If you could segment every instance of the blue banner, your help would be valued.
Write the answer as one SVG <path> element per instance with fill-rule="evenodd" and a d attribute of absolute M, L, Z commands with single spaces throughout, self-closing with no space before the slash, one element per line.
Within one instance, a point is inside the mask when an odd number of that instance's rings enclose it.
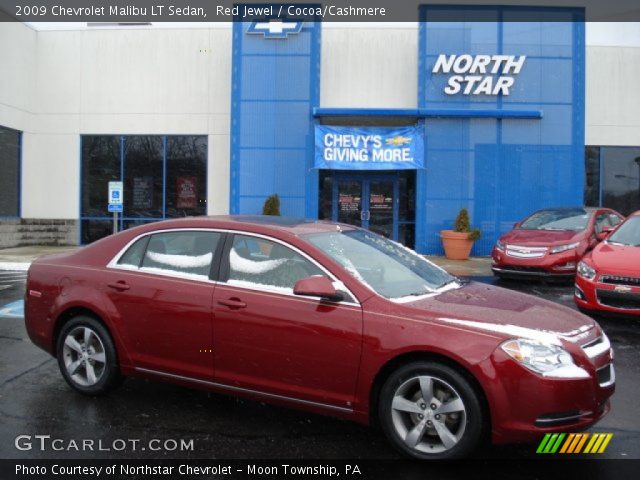
<path fill-rule="evenodd" d="M 358 127 L 315 125 L 315 156 L 314 167 L 324 169 L 349 170 L 390 170 L 423 168 L 424 160 L 424 148 L 423 129 L 422 125 L 395 128 L 379 127 Z"/>

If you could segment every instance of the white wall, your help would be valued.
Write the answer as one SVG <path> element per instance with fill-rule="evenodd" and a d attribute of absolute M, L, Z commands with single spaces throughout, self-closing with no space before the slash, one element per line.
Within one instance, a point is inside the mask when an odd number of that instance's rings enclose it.
<path fill-rule="evenodd" d="M 600 47 L 592 46 L 587 48 L 586 65 L 586 144 L 598 146 L 640 146 L 640 89 L 638 80 L 640 79 L 640 47 Z"/>
<path fill-rule="evenodd" d="M 1 22 L 0 27 L 0 125 L 20 130 L 28 129 L 34 107 L 33 93 L 35 84 L 36 52 L 36 32 L 20 23 Z"/>
<path fill-rule="evenodd" d="M 12 118 L 3 117 L 7 100 L 0 95 L 0 124 L 23 130 L 23 185 L 22 216 L 26 218 L 79 218 L 80 134 L 193 134 L 209 136 L 208 209 L 210 214 L 228 212 L 229 180 L 229 142 L 231 75 L 231 32 L 230 28 L 196 29 L 138 29 L 63 31 L 34 31 L 24 25 L 3 23 L 0 27 L 0 45 L 21 45 L 20 51 L 0 47 L 0 63 L 18 71 L 10 78 L 0 75 L 0 92 L 10 92 L 18 106 Z M 20 108 L 34 113 L 20 120 Z M 32 42 L 22 41 L 23 36 Z"/>
<path fill-rule="evenodd" d="M 321 107 L 401 108 L 416 108 L 418 101 L 418 64 L 418 32 L 417 25 L 410 27 L 403 26 L 369 29 L 335 25 L 330 28 L 324 28 L 322 32 L 321 73 Z"/>
<path fill-rule="evenodd" d="M 23 218 L 78 218 L 80 134 L 208 134 L 209 153 L 208 184 L 208 213 L 228 213 L 231 80 L 231 29 L 230 25 L 207 28 L 160 28 L 52 30 L 35 31 L 21 23 L 0 23 L 0 125 L 23 130 Z M 371 26 L 325 25 L 322 33 L 321 106 L 411 108 L 417 105 L 418 30 L 416 24 Z M 587 25 L 587 76 L 586 143 L 593 145 L 640 145 L 640 90 L 637 85 L 640 74 L 640 49 L 634 24 L 620 29 L 617 36 L 608 36 L 612 27 Z M 616 41 L 626 46 L 609 46 Z"/>

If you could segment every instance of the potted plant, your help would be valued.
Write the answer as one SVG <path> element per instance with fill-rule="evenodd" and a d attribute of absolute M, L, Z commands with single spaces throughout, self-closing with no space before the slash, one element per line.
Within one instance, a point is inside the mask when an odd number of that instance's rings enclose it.
<path fill-rule="evenodd" d="M 264 215 L 281 216 L 280 209 L 280 200 L 278 194 L 275 194 L 268 196 L 264 203 L 262 214 Z"/>
<path fill-rule="evenodd" d="M 446 258 L 454 260 L 467 260 L 474 243 L 481 235 L 480 230 L 476 228 L 471 229 L 468 211 L 466 208 L 462 208 L 456 217 L 453 230 L 442 230 L 440 233 L 445 253 Z"/>

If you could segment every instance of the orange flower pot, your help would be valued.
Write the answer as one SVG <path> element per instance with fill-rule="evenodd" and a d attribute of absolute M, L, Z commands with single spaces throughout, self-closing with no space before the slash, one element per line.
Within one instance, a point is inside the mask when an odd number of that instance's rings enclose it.
<path fill-rule="evenodd" d="M 456 232 L 452 230 L 442 230 L 440 233 L 445 253 L 446 259 L 457 260 L 468 260 L 474 241 L 469 238 L 470 234 L 466 232 Z"/>

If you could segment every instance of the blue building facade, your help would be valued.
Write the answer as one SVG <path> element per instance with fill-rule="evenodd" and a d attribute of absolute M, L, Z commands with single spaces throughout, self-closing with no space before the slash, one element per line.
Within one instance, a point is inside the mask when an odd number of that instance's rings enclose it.
<path fill-rule="evenodd" d="M 584 114 L 585 52 L 584 13 L 581 9 L 508 7 L 455 7 L 455 19 L 471 16 L 473 21 L 451 21 L 453 7 L 424 6 L 420 9 L 417 100 L 415 109 L 374 109 L 324 108 L 319 103 L 321 23 L 306 21 L 296 34 L 275 27 L 272 39 L 247 23 L 234 24 L 230 213 L 259 213 L 266 196 L 276 193 L 281 197 L 282 214 L 344 221 L 377 231 L 428 254 L 442 254 L 439 230 L 450 228 L 461 207 L 469 209 L 473 225 L 480 228 L 483 236 L 474 246 L 474 255 L 488 255 L 498 236 L 532 211 L 548 206 L 582 205 L 584 192 Z M 366 137 L 366 127 L 389 128 L 412 126 L 423 132 L 423 160 L 415 170 L 394 169 L 392 165 L 352 163 L 335 169 L 317 168 L 313 160 L 318 154 L 313 135 L 319 125 L 337 125 L 349 140 L 348 149 Z M 411 140 L 397 135 L 390 148 Z"/>

